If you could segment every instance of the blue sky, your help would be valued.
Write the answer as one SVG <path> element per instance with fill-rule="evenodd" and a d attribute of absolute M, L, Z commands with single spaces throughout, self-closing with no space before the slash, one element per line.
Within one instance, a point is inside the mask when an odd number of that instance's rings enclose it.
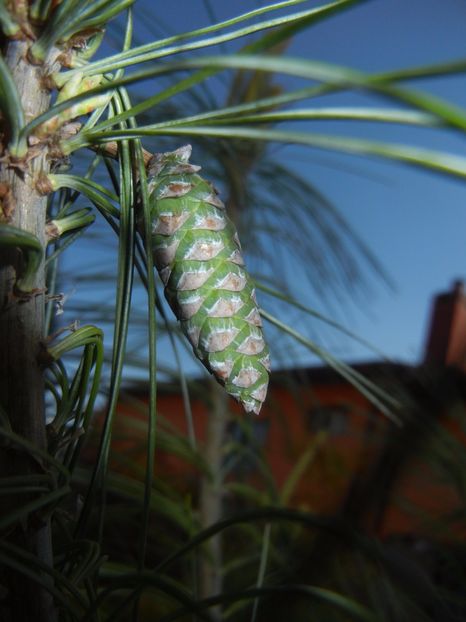
<path fill-rule="evenodd" d="M 392 357 L 415 362 L 421 358 L 432 294 L 449 287 L 454 278 L 466 277 L 466 184 L 406 167 L 304 149 L 288 149 L 302 175 L 307 176 L 333 201 L 381 261 L 394 282 L 395 291 L 379 286 L 365 305 L 348 305 L 337 314 L 341 320 Z M 372 0 L 323 22 L 295 38 L 289 49 L 290 55 L 325 61 L 369 71 L 382 71 L 457 59 L 464 55 L 465 43 L 466 4 L 461 0 Z M 345 129 L 343 133 L 416 144 L 462 153 L 464 142 L 452 132 L 408 131 L 406 127 L 387 125 L 382 128 L 359 123 Z M 179 30 L 205 24 L 207 20 L 203 2 L 160 3 L 164 22 Z M 466 107 L 466 80 L 464 76 L 438 80 L 425 80 L 415 85 Z M 358 346 L 335 336 L 330 342 L 335 352 L 348 359 L 364 359 L 373 356 Z M 212 0 L 210 4 L 218 17 L 224 18 L 262 3 L 240 0 L 234 3 Z M 315 131 L 324 132 L 330 125 L 316 124 Z M 316 309 L 323 309 L 318 300 L 307 300 Z M 342 126 L 333 123 L 330 130 L 342 133 Z M 347 103 L 347 96 L 342 96 L 337 103 Z M 360 101 L 356 95 L 351 101 Z"/>
<path fill-rule="evenodd" d="M 394 359 L 417 363 L 421 359 L 432 295 L 449 287 L 454 279 L 466 277 L 466 183 L 399 165 L 301 148 L 290 147 L 283 150 L 285 157 L 333 202 L 382 263 L 394 283 L 394 290 L 375 283 L 371 295 L 364 302 L 337 304 L 334 309 L 336 318 Z M 466 21 L 466 4 L 461 0 L 371 0 L 318 24 L 295 38 L 289 48 L 289 55 L 339 64 L 367 71 L 382 71 L 459 59 L 464 53 L 464 25 Z M 453 132 L 412 129 L 393 125 L 321 123 L 314 122 L 310 131 L 335 133 L 424 146 L 459 153 L 464 152 L 464 140 Z M 136 23 L 135 36 L 142 41 L 150 40 L 153 29 L 161 26 L 174 34 L 210 23 L 206 5 L 202 0 L 184 0 L 152 2 L 142 0 L 145 12 Z M 415 85 L 466 108 L 466 77 L 423 80 Z M 375 358 L 373 354 L 348 340 L 326 331 L 322 339 L 334 353 L 349 361 Z M 250 0 L 211 0 L 210 5 L 217 17 L 223 19 L 267 3 Z M 331 101 L 336 104 L 366 104 L 369 100 L 360 94 L 337 96 Z M 324 304 L 303 290 L 301 299 L 319 311 L 328 312 Z M 295 352 L 302 364 L 316 361 L 299 349 Z M 300 327 L 305 334 L 309 329 L 303 320 L 291 314 L 287 321 L 304 322 Z M 320 2 L 310 2 L 297 9 L 319 6 Z M 290 280 L 294 273 L 290 265 Z"/>
<path fill-rule="evenodd" d="M 340 173 L 336 182 L 333 172 L 312 165 L 322 190 L 329 195 L 375 252 L 395 282 L 395 293 L 379 289 L 365 312 L 354 314 L 352 325 L 355 330 L 377 345 L 389 355 L 403 360 L 416 361 L 421 358 L 430 310 L 430 299 L 434 293 L 449 287 L 454 278 L 466 277 L 466 184 L 405 167 L 353 159 L 354 163 L 384 178 L 384 183 Z M 308 57 L 346 65 L 369 71 L 381 71 L 417 65 L 447 61 L 464 56 L 464 27 L 466 15 L 466 5 L 459 0 L 408 0 L 374 0 L 314 27 L 311 36 L 303 36 L 294 42 L 291 52 Z M 388 125 L 373 135 L 395 142 L 414 141 L 418 144 L 462 153 L 465 143 L 452 133 L 408 131 L 404 128 Z M 448 100 L 466 106 L 466 79 L 462 77 L 424 81 L 415 86 L 427 89 Z M 365 357 L 364 353 L 357 348 L 348 347 L 348 357 Z M 367 137 L 375 130 L 371 125 L 361 129 Z"/>

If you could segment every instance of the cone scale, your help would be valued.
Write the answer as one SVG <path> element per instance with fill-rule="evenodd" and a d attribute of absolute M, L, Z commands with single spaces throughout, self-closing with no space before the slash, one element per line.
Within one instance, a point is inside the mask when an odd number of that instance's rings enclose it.
<path fill-rule="evenodd" d="M 183 332 L 191 343 L 194 353 L 231 396 L 241 403 L 246 412 L 259 413 L 266 396 L 270 369 L 269 351 L 263 335 L 260 315 L 255 296 L 253 283 L 245 268 L 236 228 L 226 214 L 225 207 L 213 186 L 198 174 L 200 167 L 190 163 L 191 145 L 186 145 L 173 152 L 154 155 L 148 166 L 148 184 L 151 218 L 151 246 L 156 267 L 164 284 L 167 301 L 180 322 Z"/>

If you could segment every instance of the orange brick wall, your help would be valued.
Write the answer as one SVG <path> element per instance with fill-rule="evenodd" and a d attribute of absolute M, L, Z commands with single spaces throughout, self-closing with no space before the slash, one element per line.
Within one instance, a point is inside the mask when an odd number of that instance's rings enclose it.
<path fill-rule="evenodd" d="M 392 424 L 350 385 L 341 381 L 314 386 L 310 388 L 297 385 L 290 387 L 273 385 L 258 421 L 268 422 L 268 430 L 263 452 L 278 489 L 282 491 L 296 464 L 307 450 L 312 454 L 287 504 L 318 513 L 334 513 L 341 508 L 355 476 L 369 470 L 377 457 Z M 436 519 L 460 507 L 462 502 L 451 483 L 444 481 L 421 460 L 414 456 L 391 496 L 391 500 L 379 525 L 379 533 L 384 536 L 393 533 L 425 533 L 432 529 Z M 144 441 L 145 399 L 130 399 L 119 404 L 112 448 L 113 467 L 137 477 L 139 472 L 131 466 L 131 460 L 144 469 Z M 200 471 L 167 451 L 158 449 L 156 459 L 156 474 L 180 489 L 195 492 L 201 476 Z M 160 393 L 158 400 L 159 413 L 177 430 L 187 437 L 187 427 L 180 395 Z M 318 407 L 342 407 L 345 416 L 345 429 L 325 432 L 312 430 L 313 412 Z M 200 399 L 193 399 L 192 406 L 197 441 L 201 450 L 206 437 L 207 409 Z M 466 446 L 466 437 L 456 423 L 447 420 L 446 427 Z M 247 480 L 260 488 L 264 480 L 256 473 L 250 473 Z M 239 407 L 231 401 L 233 417 L 244 417 Z M 466 535 L 459 526 L 454 534 Z"/>

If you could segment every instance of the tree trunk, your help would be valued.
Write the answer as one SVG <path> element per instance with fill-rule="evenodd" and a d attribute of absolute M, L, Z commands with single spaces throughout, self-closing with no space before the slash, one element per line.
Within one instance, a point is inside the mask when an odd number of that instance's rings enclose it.
<path fill-rule="evenodd" d="M 41 449 L 46 449 L 43 374 L 38 359 L 43 338 L 45 286 L 44 265 L 38 271 L 33 295 L 28 298 L 15 298 L 13 287 L 21 268 L 21 251 L 0 249 L 0 405 L 9 418 L 13 431 Z M 2 564 L 1 581 L 0 619 L 6 622 L 52 622 L 56 619 L 51 596 L 43 586 L 50 582 L 47 573 L 40 573 L 30 564 L 27 569 L 34 572 L 35 579 L 27 578 L 18 570 Z M 47 199 L 37 193 L 34 186 L 38 174 L 48 166 L 44 153 L 29 162 L 24 173 L 18 168 L 3 166 L 0 172 L 0 181 L 11 189 L 12 210 L 7 219 L 9 224 L 32 233 L 44 243 L 44 237 Z M 20 95 L 27 121 L 48 109 L 51 95 L 41 86 L 41 67 L 31 65 L 26 61 L 27 41 L 10 41 L 5 56 Z M 52 553 L 49 521 L 33 514 L 11 527 L 5 538 L 7 542 L 33 555 L 43 564 L 52 567 Z M 42 465 L 40 460 L 18 447 L 0 443 L 0 474 L 5 477 L 43 473 L 46 465 Z M 24 494 L 2 498 L 2 516 L 6 515 L 32 500 Z"/>
<path fill-rule="evenodd" d="M 223 450 L 226 439 L 226 431 L 229 419 L 228 402 L 228 397 L 224 390 L 215 380 L 211 379 L 209 397 L 212 401 L 212 407 L 208 417 L 204 457 L 209 465 L 211 471 L 212 479 L 204 477 L 201 484 L 200 515 L 202 529 L 209 527 L 222 519 L 224 487 L 221 474 L 223 465 L 224 454 Z M 208 540 L 205 546 L 206 556 L 201 560 L 200 575 L 200 598 L 206 598 L 220 594 L 222 590 L 222 541 L 221 534 L 217 534 Z M 221 620 L 221 610 L 218 606 L 210 609 L 213 620 Z"/>

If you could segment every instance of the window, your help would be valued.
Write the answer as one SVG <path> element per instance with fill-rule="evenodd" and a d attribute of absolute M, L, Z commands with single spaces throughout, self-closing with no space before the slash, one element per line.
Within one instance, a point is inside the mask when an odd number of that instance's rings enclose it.
<path fill-rule="evenodd" d="M 231 451 L 227 453 L 223 466 L 226 472 L 230 472 L 238 476 L 244 476 L 258 470 L 258 460 L 260 460 L 260 451 L 265 447 L 267 439 L 270 423 L 268 419 L 254 420 L 250 420 L 234 421 L 229 427 L 228 437 L 235 445 Z"/>
<path fill-rule="evenodd" d="M 348 430 L 348 417 L 350 410 L 349 406 L 342 404 L 332 404 L 328 405 L 320 405 L 309 410 L 306 415 L 309 428 L 311 432 L 316 433 L 320 431 L 326 431 L 333 436 L 344 435 Z"/>

